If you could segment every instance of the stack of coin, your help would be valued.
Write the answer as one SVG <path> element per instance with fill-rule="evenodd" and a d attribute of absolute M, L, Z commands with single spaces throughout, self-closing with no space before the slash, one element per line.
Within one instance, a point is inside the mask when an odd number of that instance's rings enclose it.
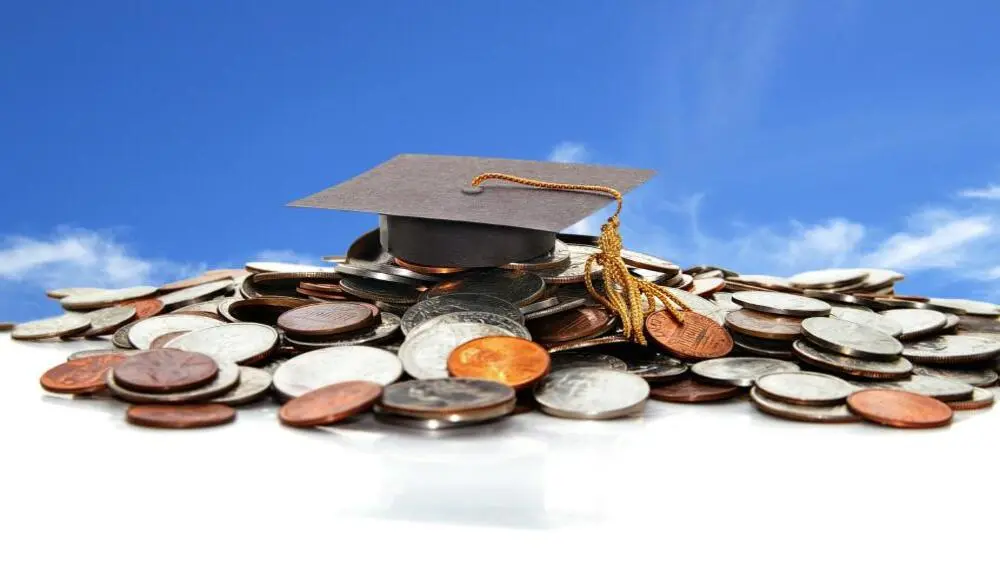
<path fill-rule="evenodd" d="M 374 410 L 376 419 L 394 425 L 433 430 L 452 428 L 495 421 L 513 412 L 516 399 L 514 389 L 499 382 L 477 379 L 453 378 L 449 379 L 401 382 L 386 386 Z"/>
<path fill-rule="evenodd" d="M 822 317 L 830 314 L 832 306 L 820 300 L 800 295 L 784 293 L 777 291 L 742 291 L 731 294 L 732 303 L 742 308 L 728 313 L 725 318 L 726 327 L 732 332 L 735 345 L 744 352 L 750 355 L 772 358 L 789 359 L 793 357 L 792 344 L 801 337 L 803 320 L 813 317 Z"/>
<path fill-rule="evenodd" d="M 817 369 L 860 379 L 898 379 L 906 376 L 912 368 L 912 364 L 902 356 L 903 347 L 899 340 L 882 330 L 836 317 L 813 317 L 803 321 L 801 326 L 803 338 L 794 342 L 793 347 L 796 356 L 803 362 Z"/>

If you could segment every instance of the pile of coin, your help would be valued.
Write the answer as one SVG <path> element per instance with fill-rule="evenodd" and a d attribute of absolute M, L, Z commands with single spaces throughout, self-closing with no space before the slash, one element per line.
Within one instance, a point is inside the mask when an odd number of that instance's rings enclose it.
<path fill-rule="evenodd" d="M 66 311 L 61 316 L 12 326 L 13 339 L 89 339 L 97 349 L 78 352 L 42 376 L 41 385 L 48 392 L 105 396 L 132 404 L 126 416 L 131 423 L 161 427 L 196 427 L 233 421 L 233 407 L 271 398 L 283 404 L 279 421 L 294 428 L 333 424 L 371 412 L 376 420 L 391 425 L 436 430 L 493 422 L 529 411 L 570 419 L 609 419 L 642 414 L 648 398 L 673 403 L 703 403 L 745 397 L 758 411 L 787 419 L 817 422 L 871 421 L 892 426 L 918 428 L 948 424 L 954 411 L 992 406 L 1000 350 L 1000 307 L 984 302 L 901 295 L 895 289 L 904 276 L 888 270 L 842 269 L 806 272 L 788 278 L 740 273 L 717 266 L 680 267 L 656 256 L 625 250 L 621 256 L 633 275 L 663 287 L 673 302 L 646 302 L 645 347 L 623 337 L 618 319 L 586 288 L 586 259 L 599 252 L 594 238 L 561 234 L 552 251 L 535 259 L 494 268 L 467 269 L 409 263 L 384 251 L 374 230 L 353 242 L 345 256 L 328 257 L 329 267 L 252 262 L 243 269 L 218 270 L 163 286 L 118 289 L 66 288 L 47 292 Z M 595 289 L 604 291 L 601 268 L 590 271 Z"/>

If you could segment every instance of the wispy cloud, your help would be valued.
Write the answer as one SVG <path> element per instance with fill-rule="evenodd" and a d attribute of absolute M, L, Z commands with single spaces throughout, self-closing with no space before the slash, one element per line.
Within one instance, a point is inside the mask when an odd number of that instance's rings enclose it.
<path fill-rule="evenodd" d="M 980 189 L 970 189 L 960 192 L 959 196 L 967 198 L 994 200 L 1000 200 L 1000 185 L 989 184 L 986 188 Z"/>
<path fill-rule="evenodd" d="M 588 151 L 585 145 L 581 143 L 568 141 L 564 141 L 555 146 L 548 155 L 548 160 L 553 162 L 568 163 L 578 163 L 585 162 L 588 157 Z"/>

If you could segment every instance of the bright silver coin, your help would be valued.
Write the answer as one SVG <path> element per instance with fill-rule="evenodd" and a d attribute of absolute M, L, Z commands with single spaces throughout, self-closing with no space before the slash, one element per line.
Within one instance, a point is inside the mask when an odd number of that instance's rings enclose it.
<path fill-rule="evenodd" d="M 812 317 L 804 320 L 801 325 L 803 336 L 817 346 L 837 353 L 855 357 L 879 360 L 893 360 L 902 353 L 903 347 L 898 340 L 874 328 L 839 319 L 824 317 Z"/>
<path fill-rule="evenodd" d="M 787 280 L 791 285 L 805 289 L 822 289 L 837 288 L 854 285 L 864 281 L 869 275 L 867 271 L 859 269 L 826 269 L 798 273 Z"/>
<path fill-rule="evenodd" d="M 85 332 L 91 324 L 90 318 L 85 315 L 69 313 L 64 315 L 22 323 L 14 326 L 11 333 L 11 338 L 18 340 L 37 340 L 75 335 Z"/>
<path fill-rule="evenodd" d="M 892 309 L 879 313 L 883 316 L 897 323 L 903 328 L 899 336 L 900 340 L 909 340 L 937 333 L 943 330 L 948 322 L 947 315 L 938 311 L 922 309 Z"/>
<path fill-rule="evenodd" d="M 625 361 L 617 357 L 604 354 L 583 352 L 581 351 L 573 351 L 552 354 L 550 371 L 557 371 L 562 369 L 580 367 L 598 367 L 620 371 L 628 371 L 629 367 Z"/>
<path fill-rule="evenodd" d="M 424 293 L 423 298 L 428 298 L 457 293 L 474 293 L 491 295 L 518 306 L 523 306 L 535 300 L 545 288 L 545 281 L 537 274 L 532 272 L 497 269 L 486 269 L 484 270 L 475 270 L 457 274 L 451 278 L 432 287 Z"/>
<path fill-rule="evenodd" d="M 696 313 L 707 317 L 724 326 L 727 312 L 713 302 L 694 294 L 680 289 L 672 288 L 662 288 L 669 294 L 686 307 Z M 657 304 L 658 309 L 662 308 L 662 304 Z"/>
<path fill-rule="evenodd" d="M 431 319 L 450 313 L 465 311 L 475 311 L 486 312 L 506 317 L 522 325 L 525 318 L 519 308 L 508 302 L 490 295 L 471 293 L 454 293 L 422 300 L 410 307 L 403 315 L 401 321 L 401 328 L 404 334 L 408 334 L 419 325 Z"/>
<path fill-rule="evenodd" d="M 535 387 L 534 394 L 536 400 L 543 412 L 560 417 L 586 419 L 609 419 L 636 414 L 641 411 L 649 395 L 650 386 L 643 378 L 629 373 L 601 368 L 586 367 L 564 369 L 550 373 Z"/>
<path fill-rule="evenodd" d="M 125 305 L 96 310 L 86 314 L 91 320 L 91 326 L 84 334 L 84 336 L 92 336 L 103 335 L 114 331 L 135 319 L 137 312 L 135 307 L 130 305 Z"/>
<path fill-rule="evenodd" d="M 273 374 L 273 387 L 286 398 L 293 398 L 322 387 L 346 381 L 367 381 L 383 385 L 387 385 L 396 381 L 402 374 L 402 366 L 399 360 L 394 354 L 377 348 L 365 346 L 344 346 L 312 351 L 290 359 L 278 367 Z"/>
<path fill-rule="evenodd" d="M 559 299 L 556 297 L 551 297 L 549 298 L 540 300 L 524 306 L 520 308 L 521 312 L 526 315 L 535 312 L 555 306 L 559 304 Z"/>
<path fill-rule="evenodd" d="M 245 266 L 246 269 L 255 273 L 300 273 L 323 272 L 334 272 L 335 268 L 331 267 L 307 265 L 301 264 L 281 262 L 270 262 L 259 261 L 255 262 L 248 262 Z"/>
<path fill-rule="evenodd" d="M 256 401 L 266 396 L 270 390 L 272 383 L 272 374 L 263 369 L 245 366 L 240 366 L 239 384 L 225 394 L 211 400 L 211 402 L 234 406 L 245 405 Z"/>
<path fill-rule="evenodd" d="M 459 346 L 474 339 L 487 336 L 520 336 L 507 328 L 494 324 L 487 324 L 476 322 L 446 322 L 417 331 L 411 332 L 400 348 L 398 353 L 407 374 L 417 379 L 423 380 L 448 378 L 447 360 L 452 351 Z"/>
<path fill-rule="evenodd" d="M 532 320 L 549 316 L 583 307 L 588 303 L 588 299 L 580 298 L 573 299 L 571 298 L 565 298 L 557 297 L 557 304 L 551 307 L 525 314 L 525 320 Z"/>
<path fill-rule="evenodd" d="M 869 378 L 898 378 L 906 376 L 914 367 L 910 361 L 902 357 L 889 361 L 868 360 L 835 353 L 819 348 L 804 340 L 799 340 L 793 343 L 792 349 L 796 356 L 804 362 L 820 368 L 858 377 Z"/>
<path fill-rule="evenodd" d="M 751 387 L 758 378 L 768 374 L 800 371 L 796 363 L 770 358 L 751 358 L 729 357 L 702 361 L 694 364 L 690 367 L 692 373 L 699 378 L 711 383 L 720 383 L 742 387 Z"/>
<path fill-rule="evenodd" d="M 928 302 L 933 305 L 944 305 L 964 310 L 967 314 L 977 316 L 986 316 L 993 317 L 1000 316 L 1000 307 L 992 303 L 965 299 L 939 298 L 933 298 Z"/>
<path fill-rule="evenodd" d="M 522 324 L 513 320 L 507 316 L 481 311 L 459 311 L 434 317 L 412 328 L 407 337 L 411 337 L 420 332 L 437 327 L 444 324 L 480 324 L 496 326 L 513 336 L 531 340 L 531 335 L 527 328 Z"/>
<path fill-rule="evenodd" d="M 128 337 L 131 344 L 137 349 L 148 350 L 153 340 L 165 334 L 175 332 L 188 332 L 226 324 L 221 321 L 203 316 L 187 314 L 169 314 L 144 319 L 137 322 L 128 329 Z"/>
<path fill-rule="evenodd" d="M 556 240 L 553 250 L 551 252 L 536 258 L 522 262 L 514 262 L 500 267 L 504 269 L 523 270 L 540 270 L 558 268 L 568 263 L 571 255 L 569 247 L 562 241 Z"/>
<path fill-rule="evenodd" d="M 544 269 L 535 271 L 546 283 L 555 285 L 583 283 L 586 276 L 586 264 L 591 256 L 600 252 L 599 247 L 577 244 L 567 244 L 570 255 L 569 261 L 557 267 Z M 595 260 L 592 265 L 591 276 L 595 278 L 601 276 L 603 268 Z"/>
<path fill-rule="evenodd" d="M 733 301 L 747 309 L 780 315 L 803 317 L 825 316 L 830 313 L 830 305 L 823 301 L 808 297 L 768 291 L 741 291 L 733 294 Z"/>
<path fill-rule="evenodd" d="M 110 369 L 106 382 L 111 393 L 124 401 L 132 403 L 158 403 L 169 404 L 202 402 L 223 395 L 239 384 L 240 367 L 233 363 L 217 361 L 218 371 L 216 378 L 206 385 L 194 389 L 172 393 L 148 393 L 133 391 L 120 386 L 114 378 L 114 370 Z"/>
<path fill-rule="evenodd" d="M 793 404 L 772 399 L 761 393 L 757 388 L 750 390 L 749 396 L 752 403 L 761 411 L 785 419 L 808 422 L 826 422 L 830 423 L 843 422 L 854 422 L 862 420 L 858 416 L 852 413 L 845 404 L 826 406 L 810 406 Z"/>
<path fill-rule="evenodd" d="M 937 376 L 916 373 L 907 378 L 896 380 L 857 382 L 858 386 L 870 388 L 879 388 L 898 389 L 931 397 L 944 401 L 964 400 L 972 397 L 974 387 L 961 381 Z"/>
<path fill-rule="evenodd" d="M 233 280 L 221 280 L 171 292 L 157 298 L 164 304 L 166 310 L 170 310 L 200 302 L 209 300 L 229 290 L 233 285 Z"/>
<path fill-rule="evenodd" d="M 125 301 L 149 297 L 157 293 L 158 288 L 151 286 L 138 286 L 120 289 L 107 289 L 94 292 L 87 292 L 68 295 L 60 300 L 61 307 L 72 310 L 89 310 L 107 307 Z"/>
<path fill-rule="evenodd" d="M 992 369 L 979 367 L 973 368 L 967 368 L 919 365 L 913 367 L 913 373 L 921 375 L 929 375 L 941 377 L 948 379 L 954 379 L 976 387 L 990 387 L 997 384 L 1000 377 L 996 371 Z"/>
<path fill-rule="evenodd" d="M 831 317 L 867 326 L 893 337 L 899 337 L 903 332 L 903 326 L 891 318 L 881 314 L 849 307 L 839 306 L 832 306 L 830 315 Z"/>
<path fill-rule="evenodd" d="M 915 363 L 949 364 L 962 363 L 967 363 L 990 360 L 1000 355 L 1000 342 L 991 339 L 965 334 L 960 335 L 944 335 L 918 342 L 909 343 L 904 347 L 903 355 Z"/>
<path fill-rule="evenodd" d="M 373 345 L 387 341 L 395 337 L 400 326 L 400 318 L 395 314 L 383 310 L 378 324 L 362 332 L 342 335 L 338 338 L 332 336 L 330 340 L 310 341 L 303 341 L 290 338 L 285 334 L 285 340 L 297 348 L 306 349 L 316 349 L 343 346 Z"/>
<path fill-rule="evenodd" d="M 342 264 L 336 267 L 339 274 L 363 278 L 384 282 L 414 286 L 419 286 L 440 281 L 438 278 L 430 278 L 430 276 L 420 276 L 433 280 L 429 281 L 415 278 L 409 275 L 401 275 L 395 270 L 403 270 L 411 274 L 415 273 L 408 270 L 386 265 L 378 265 L 378 264 L 353 261 L 349 264 Z"/>
<path fill-rule="evenodd" d="M 795 404 L 808 405 L 832 405 L 844 403 L 850 394 L 857 391 L 857 387 L 837 377 L 825 374 L 805 371 L 774 373 L 761 376 L 755 382 L 756 387 L 759 391 L 773 399 Z"/>
<path fill-rule="evenodd" d="M 192 331 L 171 340 L 165 347 L 184 351 L 201 353 L 221 361 L 237 363 L 252 363 L 266 358 L 278 344 L 279 334 L 277 330 L 269 326 L 255 323 L 231 323 Z"/>

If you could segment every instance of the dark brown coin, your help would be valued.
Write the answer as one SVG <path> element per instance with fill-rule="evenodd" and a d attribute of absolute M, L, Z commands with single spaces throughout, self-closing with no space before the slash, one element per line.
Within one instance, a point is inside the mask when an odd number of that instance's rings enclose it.
<path fill-rule="evenodd" d="M 421 295 L 421 291 L 412 285 L 384 281 L 376 279 L 358 278 L 343 278 L 339 283 L 342 289 L 347 293 L 356 297 L 372 301 L 381 301 L 394 304 L 409 305 L 417 302 Z"/>
<path fill-rule="evenodd" d="M 699 360 L 717 358 L 727 355 L 733 348 L 733 341 L 726 329 L 711 319 L 689 310 L 683 312 L 683 322 L 678 322 L 666 310 L 653 313 L 647 317 L 645 327 L 648 334 L 658 345 L 682 359 Z"/>
<path fill-rule="evenodd" d="M 792 342 L 777 340 L 771 340 L 752 337 L 734 331 L 731 335 L 736 349 L 753 356 L 781 359 L 793 358 Z"/>
<path fill-rule="evenodd" d="M 177 331 L 175 332 L 171 332 L 158 336 L 150 343 L 149 348 L 150 350 L 163 348 L 172 340 L 191 331 Z"/>
<path fill-rule="evenodd" d="M 851 411 L 870 421 L 889 426 L 901 428 L 929 428 L 943 426 L 950 423 L 953 416 L 952 409 L 940 400 L 910 392 L 890 389 L 867 389 L 852 394 L 846 401 Z"/>
<path fill-rule="evenodd" d="M 126 412 L 126 419 L 129 423 L 141 426 L 171 429 L 184 429 L 214 426 L 232 422 L 236 416 L 236 411 L 231 407 L 219 404 L 204 404 L 200 405 L 132 405 Z"/>
<path fill-rule="evenodd" d="M 308 427 L 331 424 L 348 418 L 369 409 L 382 394 L 382 386 L 375 383 L 364 381 L 348 381 L 319 388 L 299 396 L 284 404 L 279 412 L 280 421 L 287 425 L 299 427 Z"/>
<path fill-rule="evenodd" d="M 160 349 L 130 356 L 115 368 L 115 381 L 124 388 L 142 392 L 157 393 L 168 393 L 190 389 L 210 383 L 216 376 L 218 369 L 216 362 L 210 357 L 203 354 L 171 349 Z"/>
<path fill-rule="evenodd" d="M 370 326 L 378 320 L 373 311 L 374 306 L 351 302 L 327 303 L 296 308 L 282 314 L 277 320 L 278 327 L 292 334 L 313 337 L 329 336 L 361 330 Z"/>
<path fill-rule="evenodd" d="M 540 342 L 551 344 L 566 342 L 595 337 L 605 333 L 613 327 L 615 317 L 602 307 L 584 307 L 545 317 L 529 322 L 527 326 L 533 337 Z"/>
<path fill-rule="evenodd" d="M 329 293 L 342 294 L 343 290 L 338 283 L 327 283 L 305 282 L 299 282 L 298 288 L 321 293 Z"/>
<path fill-rule="evenodd" d="M 802 318 L 775 315 L 746 309 L 742 309 L 726 314 L 726 326 L 732 330 L 753 337 L 771 340 L 787 340 L 792 341 L 798 338 L 801 333 Z"/>
<path fill-rule="evenodd" d="M 0 322 L 0 331 L 5 331 L 3 332 L 10 331 L 15 325 L 16 324 L 9 322 Z"/>
<path fill-rule="evenodd" d="M 106 388 L 106 380 L 107 370 L 118 366 L 126 359 L 126 355 L 110 352 L 105 354 L 71 360 L 50 369 L 40 379 L 41 386 L 46 390 L 54 393 L 85 394 L 98 392 Z"/>
<path fill-rule="evenodd" d="M 252 322 L 274 326 L 279 316 L 287 311 L 295 308 L 314 304 L 314 302 L 303 298 L 287 297 L 260 297 L 241 300 L 236 299 L 224 300 L 218 305 L 218 310 L 221 315 L 231 322 Z"/>
<path fill-rule="evenodd" d="M 727 399 L 740 395 L 745 389 L 736 386 L 712 385 L 688 379 L 685 379 L 665 385 L 651 388 L 649 398 L 661 401 L 684 403 L 696 403 L 716 401 Z"/>

